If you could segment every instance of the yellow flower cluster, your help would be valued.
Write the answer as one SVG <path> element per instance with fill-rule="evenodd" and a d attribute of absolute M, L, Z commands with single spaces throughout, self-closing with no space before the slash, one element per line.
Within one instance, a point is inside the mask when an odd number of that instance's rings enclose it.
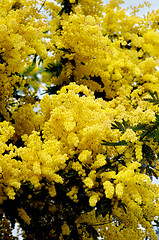
<path fill-rule="evenodd" d="M 34 110 L 34 105 L 29 104 L 31 103 L 26 103 L 16 108 L 18 109 L 14 108 L 14 110 L 12 114 L 12 119 L 14 120 L 14 124 L 13 124 L 15 131 L 14 140 L 19 139 L 23 134 L 27 134 L 30 135 L 34 129 L 35 130 L 37 131 L 40 129 L 41 121 L 40 116 L 38 116 Z"/>
<path fill-rule="evenodd" d="M 16 157 L 16 152 L 15 154 L 16 147 L 11 144 L 6 144 L 6 141 L 7 143 L 9 139 L 11 139 L 14 133 L 14 128 L 7 122 L 5 121 L 0 123 L 0 156 L 1 160 L 0 165 L 0 203 L 2 204 L 4 199 L 5 200 L 8 198 L 5 196 L 9 196 L 10 199 L 14 199 L 16 194 L 14 189 L 19 189 L 21 185 L 20 182 L 21 181 L 20 164 L 22 162 L 20 162 L 13 158 Z M 3 187 L 6 186 L 5 188 Z"/>
<path fill-rule="evenodd" d="M 44 66 L 46 66 L 50 63 L 56 63 L 64 59 L 65 63 L 59 76 L 53 75 L 50 82 L 59 85 L 69 83 L 72 78 L 79 84 L 84 84 L 94 91 L 105 93 L 105 99 L 111 99 L 118 95 L 122 95 L 121 91 L 123 84 L 127 91 L 127 88 L 134 84 L 142 84 L 144 91 L 155 89 L 158 93 L 159 89 L 159 78 L 157 69 L 158 63 L 157 56 L 158 58 L 158 38 L 159 34 L 154 25 L 154 22 L 158 20 L 157 13 L 158 12 L 148 15 L 147 18 L 138 17 L 134 14 L 128 15 L 125 9 L 120 8 L 120 4 L 124 1 L 111 1 L 105 6 L 103 6 L 101 1 L 81 1 L 77 5 L 71 2 L 72 6 L 72 10 L 71 15 L 63 14 L 60 20 L 58 16 L 54 15 L 55 19 L 52 20 L 50 30 L 52 36 L 51 40 L 52 46 L 49 41 L 51 51 L 53 50 L 54 54 L 45 61 Z M 104 15 L 100 15 L 101 11 L 103 11 Z M 153 35 L 153 43 L 151 40 Z M 65 49 L 69 49 L 69 51 L 65 51 Z"/>
<path fill-rule="evenodd" d="M 103 184 L 103 185 L 105 192 L 106 197 L 112 199 L 114 194 L 114 188 L 113 184 L 109 181 L 105 181 Z"/>
<path fill-rule="evenodd" d="M 70 189 L 72 190 L 68 192 L 67 195 L 68 197 L 69 195 L 69 198 L 76 202 L 78 202 L 78 198 L 77 195 L 78 191 L 78 187 L 76 186 L 74 186 Z"/>
<path fill-rule="evenodd" d="M 43 32 L 46 28 L 46 24 L 44 24 L 42 20 L 42 15 L 38 11 L 35 5 L 37 1 L 33 0 L 25 1 L 27 0 L 2 0 L 0 3 L 0 80 L 0 113 L 8 118 L 7 114 L 5 110 L 6 105 L 6 101 L 10 102 L 9 98 L 13 96 L 14 87 L 19 86 L 23 88 L 25 83 L 27 80 L 18 75 L 23 73 L 27 66 L 31 64 L 31 55 L 36 54 L 46 59 L 47 53 L 45 46 L 42 42 Z"/>
<path fill-rule="evenodd" d="M 48 120 L 44 125 L 43 130 L 43 134 L 46 140 L 52 139 L 54 137 L 59 140 L 63 147 L 63 151 L 69 155 L 67 156 L 72 156 L 76 153 L 79 153 L 79 159 L 82 164 L 88 164 L 91 159 L 90 159 L 92 151 L 95 153 L 102 151 L 103 147 L 100 144 L 103 138 L 109 140 L 114 137 L 112 134 L 110 121 L 111 113 L 107 113 L 105 109 L 103 109 L 99 100 L 95 100 L 91 92 L 86 87 L 77 85 L 72 83 L 69 86 L 62 88 L 59 95 L 55 95 L 51 97 L 46 95 L 43 99 L 40 104 L 42 112 L 42 118 L 46 119 L 50 116 Z M 105 162 L 100 154 L 94 164 L 94 168 L 102 166 Z M 86 96 L 79 97 L 78 92 L 83 92 Z M 44 107 L 44 102 L 45 104 L 45 110 Z"/>
<path fill-rule="evenodd" d="M 61 89 L 57 95 L 49 96 L 47 95 L 41 100 L 40 105 L 39 113 L 34 113 L 29 104 L 22 106 L 14 113 L 15 125 L 15 129 L 19 135 L 24 133 L 19 131 L 19 123 L 21 114 L 30 112 L 28 116 L 30 122 L 29 124 L 30 128 L 34 122 L 39 124 L 43 137 L 41 138 L 40 133 L 33 128 L 34 131 L 24 128 L 23 131 L 27 133 L 21 137 L 26 146 L 17 148 L 11 145 L 7 146 L 6 142 L 14 135 L 14 129 L 6 122 L 1 123 L 1 174 L 3 174 L 1 181 L 1 202 L 7 198 L 14 199 L 16 192 L 20 190 L 21 183 L 30 182 L 34 189 L 40 190 L 43 186 L 41 182 L 45 178 L 48 184 L 44 187 L 53 199 L 57 194 L 56 184 L 61 184 L 65 189 L 65 184 L 69 184 L 69 178 L 65 183 L 65 174 L 77 172 L 83 186 L 85 194 L 89 199 L 89 203 L 91 207 L 95 207 L 100 200 L 104 198 L 111 200 L 113 209 L 113 215 L 122 222 L 123 225 L 131 225 L 135 220 L 134 230 L 138 224 L 142 224 L 141 218 L 145 213 L 148 219 L 152 220 L 157 215 L 159 206 L 154 204 L 156 188 L 152 184 L 148 176 L 140 172 L 141 165 L 138 161 L 142 161 L 142 144 L 138 141 L 138 137 L 132 129 L 127 129 L 123 135 L 120 131 L 111 129 L 111 122 L 116 116 L 117 112 L 112 109 L 110 104 L 105 104 L 103 99 L 95 99 L 93 93 L 85 86 L 72 83 Z M 114 157 L 118 156 L 119 152 L 124 155 L 125 166 L 117 164 L 119 173 L 110 169 L 108 165 L 107 169 L 103 173 L 102 168 L 108 164 L 106 156 L 110 158 L 113 165 Z M 66 191 L 66 196 L 76 203 L 79 202 L 78 196 L 79 190 L 79 186 L 72 185 L 64 191 Z M 115 148 L 110 146 L 105 146 L 101 145 L 103 138 L 109 142 L 116 142 L 120 139 L 128 142 L 128 145 Z M 69 225 L 63 224 L 62 231 L 65 236 L 70 233 Z M 19 211 L 20 216 L 29 224 L 29 218 Z M 127 215 L 120 205 L 120 200 L 126 207 Z M 147 206 L 151 206 L 151 211 L 147 212 Z M 136 158 L 133 157 L 133 148 L 136 154 Z M 131 110 L 127 115 L 129 119 L 131 116 Z M 22 161 L 17 161 L 14 157 L 18 157 Z M 9 154 L 5 154 L 5 150 L 9 151 Z M 131 212 L 131 218 L 127 217 Z M 79 95 L 82 91 L 83 96 Z M 4 189 L 3 184 L 7 185 Z M 144 121 L 141 117 L 140 121 Z"/>
<path fill-rule="evenodd" d="M 69 227 L 65 221 L 64 224 L 62 226 L 62 234 L 65 235 L 69 235 L 70 234 L 70 230 Z"/>
<path fill-rule="evenodd" d="M 159 52 L 158 43 L 158 19 L 157 12 L 142 18 L 136 16 L 137 8 L 132 9 L 132 13 L 128 15 L 125 10 L 120 7 L 122 0 L 110 1 L 104 7 L 101 0 L 97 1 L 89 0 L 67 1 L 70 11 L 68 15 L 64 8 L 65 1 L 61 1 L 61 7 L 49 1 L 44 6 L 52 17 L 49 26 L 44 22 L 39 12 L 35 6 L 38 1 L 30 0 L 1 0 L 0 5 L 0 112 L 8 121 L 0 122 L 0 204 L 24 196 L 23 187 L 29 188 L 26 207 L 18 206 L 17 211 L 20 218 L 29 225 L 31 221 L 31 210 L 27 215 L 27 206 L 31 209 L 35 208 L 42 214 L 43 208 L 50 213 L 52 223 L 60 214 L 60 220 L 58 228 L 59 239 L 69 238 L 76 223 L 77 231 L 83 239 L 93 239 L 89 230 L 90 226 L 99 233 L 102 239 L 143 239 L 148 236 L 153 239 L 157 239 L 152 227 L 151 223 L 159 214 L 158 186 L 152 183 L 147 171 L 153 169 L 146 167 L 150 164 L 154 167 L 152 175 L 158 176 L 159 163 L 156 157 L 159 153 L 158 142 L 158 128 L 156 130 L 154 139 L 147 138 L 149 133 L 146 129 L 154 131 L 154 128 L 146 128 L 146 123 L 153 127 L 159 113 L 157 93 L 159 93 L 159 73 L 157 69 Z M 49 82 L 60 86 L 64 85 L 57 93 L 51 96 L 46 94 L 37 106 L 25 101 L 17 102 L 17 106 L 10 106 L 11 116 L 10 120 L 6 110 L 12 99 L 13 90 L 16 85 L 23 88 L 27 80 L 19 76 L 31 62 L 32 56 L 36 54 L 46 61 L 42 62 L 44 68 L 51 64 L 55 65 L 55 72 L 51 73 L 51 79 L 44 73 L 44 78 Z M 52 54 L 47 57 L 45 46 L 42 42 L 43 32 L 49 29 L 50 39 L 44 44 Z M 148 91 L 156 91 L 156 102 L 151 101 Z M 52 237 L 57 234 L 53 223 L 52 228 Z M 73 225 L 70 220 L 70 211 L 73 217 Z M 61 66 L 60 70 L 56 71 L 57 66 Z M 35 74 L 36 68 L 30 73 Z M 102 140 L 105 140 L 106 145 L 102 144 Z M 44 196 L 39 195 L 44 191 Z M 149 153 L 150 159 L 146 158 Z M 34 109 L 38 106 L 38 111 Z M 42 221 L 47 221 L 41 217 Z"/>
<path fill-rule="evenodd" d="M 121 140 L 126 140 L 128 142 L 132 142 L 133 143 L 137 141 L 137 138 L 135 132 L 131 129 L 126 129 L 125 133 L 124 133 L 120 139 Z"/>

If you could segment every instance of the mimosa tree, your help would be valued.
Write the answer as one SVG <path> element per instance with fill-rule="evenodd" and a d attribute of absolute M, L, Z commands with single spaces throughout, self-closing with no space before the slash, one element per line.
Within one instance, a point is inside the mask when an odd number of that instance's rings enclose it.
<path fill-rule="evenodd" d="M 0 175 L 0 200 L 1 218 L 0 233 L 2 239 L 15 239 L 10 233 L 17 221 L 23 231 L 23 239 L 36 240 L 99 239 L 114 239 L 122 240 L 141 239 L 158 239 L 152 225 L 158 226 L 159 206 L 159 187 L 151 181 L 159 176 L 159 73 L 158 69 L 159 63 L 159 11 L 149 13 L 143 17 L 136 16 L 138 8 L 132 8 L 128 15 L 127 9 L 122 8 L 123 0 L 110 0 L 105 6 L 102 1 L 80 0 L 46 1 L 42 2 L 34 0 L 1 0 L 0 5 L 0 103 Z M 39 96 L 38 89 L 45 84 L 43 95 Z"/>

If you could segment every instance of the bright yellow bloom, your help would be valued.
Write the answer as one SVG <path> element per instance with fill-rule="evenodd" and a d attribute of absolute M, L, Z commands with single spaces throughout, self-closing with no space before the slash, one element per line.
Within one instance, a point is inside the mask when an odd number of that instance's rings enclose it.
<path fill-rule="evenodd" d="M 103 185 L 105 192 L 106 197 L 112 199 L 114 195 L 114 185 L 109 181 L 105 181 L 103 184 Z"/>
<path fill-rule="evenodd" d="M 70 234 L 70 230 L 69 227 L 65 221 L 64 224 L 62 226 L 62 234 L 65 235 L 69 235 Z"/>

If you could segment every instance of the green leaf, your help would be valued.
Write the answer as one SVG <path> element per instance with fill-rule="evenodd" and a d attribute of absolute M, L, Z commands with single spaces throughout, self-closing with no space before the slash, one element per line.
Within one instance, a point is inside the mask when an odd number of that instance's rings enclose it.
<path fill-rule="evenodd" d="M 46 89 L 43 94 L 47 94 L 46 93 L 50 95 L 56 94 L 58 90 L 59 91 L 61 88 L 61 86 L 57 85 L 55 86 L 53 86 L 47 87 L 47 91 Z"/>
<path fill-rule="evenodd" d="M 104 140 L 101 141 L 103 141 L 102 145 L 111 146 L 126 146 L 127 144 L 125 140 L 120 141 L 116 142 L 108 142 Z"/>
<path fill-rule="evenodd" d="M 23 73 L 23 75 L 29 75 L 32 70 L 33 72 L 34 67 L 35 69 L 35 64 L 33 64 L 28 67 L 27 68 Z"/>
<path fill-rule="evenodd" d="M 119 129 L 119 132 L 120 130 L 123 134 L 126 130 L 126 129 L 130 127 L 128 121 L 125 121 L 124 118 L 122 123 L 117 121 L 113 121 L 115 122 L 110 125 L 112 125 L 111 129 Z"/>
<path fill-rule="evenodd" d="M 96 216 L 102 215 L 103 219 L 107 214 L 111 215 L 112 214 L 112 210 L 111 199 L 109 199 L 104 197 L 102 198 L 101 198 L 100 202 L 99 200 L 96 206 L 95 212 L 96 214 Z"/>
<path fill-rule="evenodd" d="M 156 114 L 155 117 L 156 115 L 156 123 L 158 127 L 159 125 L 159 115 Z"/>
<path fill-rule="evenodd" d="M 148 91 L 149 93 L 154 100 L 155 100 L 155 96 L 154 93 L 152 93 L 149 89 Z"/>
<path fill-rule="evenodd" d="M 157 130 L 155 131 L 154 132 L 154 136 L 158 143 L 159 141 L 159 131 Z"/>
<path fill-rule="evenodd" d="M 88 80 L 88 79 L 85 74 L 84 77 L 82 79 Z"/>
<path fill-rule="evenodd" d="M 50 73 L 53 75 L 51 76 L 56 76 L 56 77 L 60 76 L 61 73 L 63 68 L 62 63 L 58 62 L 56 63 L 52 63 L 48 64 L 48 65 L 45 69 L 45 71 Z"/>
<path fill-rule="evenodd" d="M 157 224 L 154 226 L 158 226 L 159 228 L 159 221 L 157 220 L 155 220 L 153 221 Z"/>
<path fill-rule="evenodd" d="M 155 161 L 156 159 L 155 153 L 154 152 L 151 147 L 145 144 L 143 144 L 142 148 L 143 156 L 148 162 L 151 161 Z"/>
<path fill-rule="evenodd" d="M 115 121 L 115 124 L 112 123 L 112 127 L 110 128 L 115 129 L 119 129 L 120 131 L 124 131 L 125 130 L 123 124 L 119 122 Z"/>
<path fill-rule="evenodd" d="M 136 132 L 137 131 L 145 130 L 146 126 L 148 125 L 144 124 L 139 124 L 136 126 L 132 127 L 132 130 Z"/>
<path fill-rule="evenodd" d="M 125 213 L 127 213 L 127 208 L 126 210 L 127 205 L 126 204 L 121 202 L 121 199 L 118 204 L 118 207 L 122 207 Z"/>
<path fill-rule="evenodd" d="M 98 239 L 99 235 L 97 231 L 95 230 L 93 226 L 86 224 L 86 229 L 89 234 L 89 237 L 93 237 L 93 239 Z"/>
<path fill-rule="evenodd" d="M 153 103 L 153 105 L 155 105 L 159 104 L 159 100 L 158 95 L 156 91 L 154 91 L 154 93 L 149 90 L 150 91 L 148 91 L 150 95 L 152 98 L 146 98 L 142 100 L 147 101 Z"/>

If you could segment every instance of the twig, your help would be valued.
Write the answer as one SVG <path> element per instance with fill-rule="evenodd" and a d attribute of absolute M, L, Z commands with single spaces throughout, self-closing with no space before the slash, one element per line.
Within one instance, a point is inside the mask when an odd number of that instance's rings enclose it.
<path fill-rule="evenodd" d="M 39 10 L 37 11 L 42 11 L 40 10 L 44 7 L 46 0 L 44 0 L 44 1 Z"/>

